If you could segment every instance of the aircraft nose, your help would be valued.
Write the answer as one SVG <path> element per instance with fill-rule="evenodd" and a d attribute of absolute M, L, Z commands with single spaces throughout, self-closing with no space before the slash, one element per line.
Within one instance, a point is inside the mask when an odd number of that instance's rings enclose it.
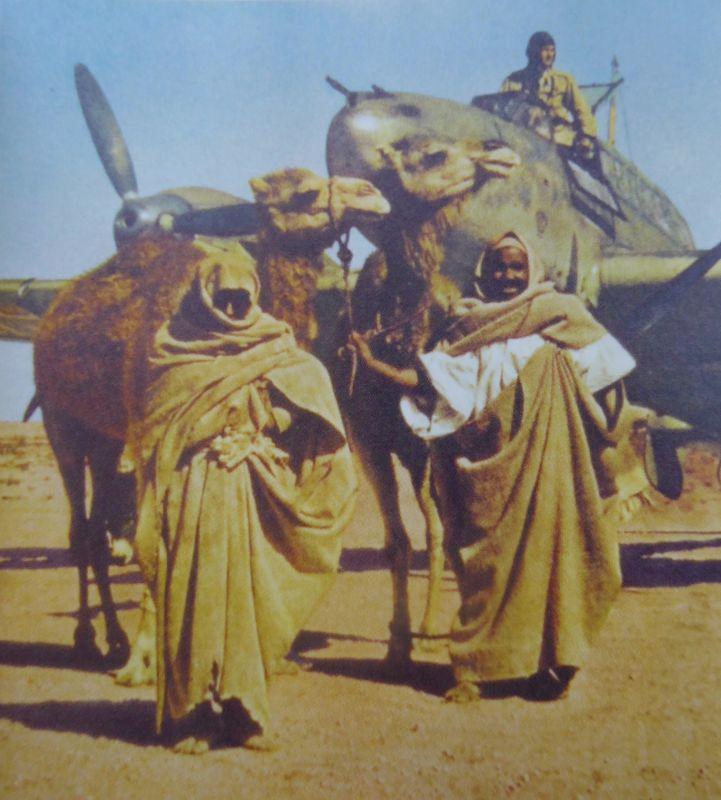
<path fill-rule="evenodd" d="M 373 179 L 375 174 L 384 167 L 381 149 L 391 147 L 398 148 L 403 142 L 421 136 L 436 138 L 443 141 L 450 140 L 485 142 L 499 139 L 500 135 L 496 118 L 491 113 L 473 106 L 464 107 L 450 102 L 411 94 L 385 94 L 381 95 L 371 94 L 358 95 L 354 105 L 346 105 L 334 118 L 329 128 L 326 150 L 329 173 Z"/>
<path fill-rule="evenodd" d="M 379 149 L 403 138 L 418 130 L 418 124 L 421 110 L 409 103 L 401 103 L 392 98 L 360 100 L 355 106 L 342 109 L 331 122 L 327 140 L 327 163 L 330 174 L 350 175 L 370 179 L 375 171 L 382 169 L 383 163 Z"/>
<path fill-rule="evenodd" d="M 191 205 L 179 197 L 170 193 L 164 193 L 150 197 L 125 200 L 114 221 L 114 239 L 118 249 L 138 237 L 141 233 L 157 227 L 160 216 L 164 214 L 175 216 L 191 210 Z"/>
<path fill-rule="evenodd" d="M 118 249 L 132 240 L 145 230 L 154 227 L 157 216 L 141 202 L 135 201 L 126 201 L 116 215 L 113 228 L 115 242 Z"/>

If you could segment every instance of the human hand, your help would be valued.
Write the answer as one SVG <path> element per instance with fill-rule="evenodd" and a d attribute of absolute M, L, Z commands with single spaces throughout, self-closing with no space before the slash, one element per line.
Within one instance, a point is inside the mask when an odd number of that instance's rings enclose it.
<path fill-rule="evenodd" d="M 368 365 L 375 361 L 369 344 L 362 334 L 356 331 L 352 331 L 349 338 L 349 347 L 352 347 L 358 354 L 363 362 Z"/>
<path fill-rule="evenodd" d="M 591 137 L 583 136 L 577 140 L 577 148 L 581 157 L 585 159 L 590 159 L 594 157 L 596 148 L 595 142 Z"/>

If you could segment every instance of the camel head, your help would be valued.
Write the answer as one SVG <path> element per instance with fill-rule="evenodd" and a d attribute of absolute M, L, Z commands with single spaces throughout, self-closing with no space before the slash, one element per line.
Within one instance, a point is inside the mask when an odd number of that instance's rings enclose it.
<path fill-rule="evenodd" d="M 396 206 L 398 200 L 436 207 L 475 190 L 490 177 L 505 177 L 521 162 L 516 153 L 501 141 L 476 142 L 471 141 L 451 142 L 424 135 L 404 137 L 388 145 L 381 145 L 378 150 L 383 166 L 377 181 Z"/>
<path fill-rule="evenodd" d="M 321 177 L 309 170 L 300 168 L 290 168 L 277 171 L 250 181 L 263 225 L 272 236 L 295 243 L 306 243 L 311 246 L 317 245 L 324 249 L 331 244 L 335 236 L 355 225 L 371 223 L 380 220 L 390 212 L 390 204 L 373 184 L 363 179 L 339 176 L 329 178 Z"/>

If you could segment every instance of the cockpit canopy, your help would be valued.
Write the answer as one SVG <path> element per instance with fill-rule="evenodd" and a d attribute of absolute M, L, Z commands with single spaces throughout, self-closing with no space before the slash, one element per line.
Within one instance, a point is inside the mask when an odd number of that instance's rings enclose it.
<path fill-rule="evenodd" d="M 547 140 L 553 140 L 553 127 L 550 116 L 543 105 L 518 92 L 501 92 L 499 93 L 475 96 L 471 101 L 471 105 L 487 111 L 508 121 L 530 129 Z"/>

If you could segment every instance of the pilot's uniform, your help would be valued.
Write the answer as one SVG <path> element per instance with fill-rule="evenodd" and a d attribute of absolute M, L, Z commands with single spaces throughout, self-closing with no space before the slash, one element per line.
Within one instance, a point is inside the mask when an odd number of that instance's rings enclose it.
<path fill-rule="evenodd" d="M 550 68 L 539 72 L 530 66 L 513 73 L 506 78 L 501 87 L 501 92 L 522 92 L 548 109 L 553 121 L 553 138 L 556 143 L 570 147 L 574 144 L 577 131 L 579 135 L 595 139 L 597 135 L 597 127 L 595 118 L 575 80 L 570 74 Z"/>

